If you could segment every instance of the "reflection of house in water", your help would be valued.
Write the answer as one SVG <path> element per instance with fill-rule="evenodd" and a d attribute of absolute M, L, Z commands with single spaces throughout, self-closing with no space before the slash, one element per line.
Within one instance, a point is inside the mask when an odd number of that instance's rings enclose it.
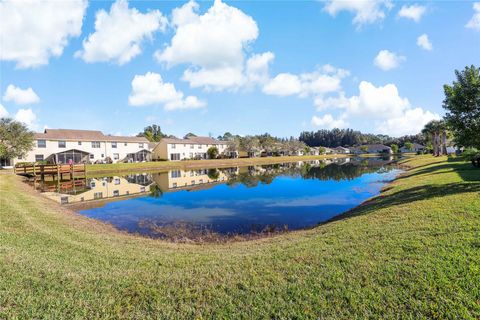
<path fill-rule="evenodd" d="M 213 186 L 220 183 L 224 183 L 228 181 L 229 177 L 238 173 L 238 167 L 233 168 L 211 169 L 187 170 L 171 170 L 168 172 L 153 174 L 153 180 L 162 191 L 173 191 L 179 189 L 184 189 L 191 190 L 204 188 L 209 186 Z"/>
<path fill-rule="evenodd" d="M 113 176 L 115 177 L 90 178 L 88 179 L 78 179 L 77 182 L 83 180 L 83 187 L 77 187 L 65 188 L 61 186 L 59 192 L 52 192 L 50 188 L 42 186 L 39 187 L 47 191 L 42 194 L 55 201 L 63 204 L 80 202 L 94 200 L 113 198 L 125 196 L 131 196 L 145 193 L 150 191 L 150 186 L 152 183 L 152 178 L 150 174 L 137 174 L 124 177 Z M 77 186 L 81 184 L 78 182 Z"/>

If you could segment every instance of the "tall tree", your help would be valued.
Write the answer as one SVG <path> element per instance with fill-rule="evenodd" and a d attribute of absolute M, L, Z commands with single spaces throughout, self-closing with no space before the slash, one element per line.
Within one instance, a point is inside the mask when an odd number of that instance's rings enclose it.
<path fill-rule="evenodd" d="M 154 124 L 144 128 L 144 131 L 138 134 L 137 136 L 142 136 L 146 138 L 150 141 L 152 142 L 156 142 L 160 141 L 164 136 L 165 138 L 165 134 L 163 134 L 159 125 Z"/>
<path fill-rule="evenodd" d="M 433 120 L 427 123 L 422 131 L 426 136 L 430 138 L 433 148 L 433 152 L 434 156 L 438 156 L 447 154 L 446 146 L 447 134 L 447 126 L 444 120 Z"/>
<path fill-rule="evenodd" d="M 0 158 L 7 159 L 11 159 L 25 156 L 27 152 L 33 148 L 34 144 L 34 133 L 27 128 L 23 123 L 13 120 L 9 118 L 0 118 Z"/>
<path fill-rule="evenodd" d="M 472 65 L 461 71 L 455 70 L 456 80 L 451 85 L 444 85 L 445 98 L 443 102 L 443 106 L 447 111 L 445 118 L 454 135 L 455 142 L 459 145 L 466 147 L 474 147 L 480 150 L 480 69 Z"/>

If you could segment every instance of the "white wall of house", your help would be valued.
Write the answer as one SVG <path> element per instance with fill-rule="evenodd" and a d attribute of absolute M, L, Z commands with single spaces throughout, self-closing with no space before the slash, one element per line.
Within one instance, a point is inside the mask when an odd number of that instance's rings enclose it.
<path fill-rule="evenodd" d="M 225 153 L 227 148 L 226 144 L 222 142 L 215 144 L 208 144 L 190 143 L 178 142 L 180 143 L 163 142 L 161 141 L 153 151 L 153 158 L 156 160 L 169 160 L 174 161 L 191 159 L 195 159 L 199 157 L 203 159 L 208 159 L 208 149 L 213 146 L 217 147 L 220 155 Z"/>
<path fill-rule="evenodd" d="M 124 160 L 129 153 L 135 153 L 142 150 L 148 150 L 148 143 L 141 142 L 99 141 L 91 141 L 53 140 L 37 139 L 33 148 L 25 157 L 14 159 L 14 163 L 39 161 L 47 159 L 50 155 L 74 149 L 85 152 L 90 154 L 88 159 L 90 162 L 94 162 L 98 160 L 105 160 L 108 156 L 115 163 Z"/>

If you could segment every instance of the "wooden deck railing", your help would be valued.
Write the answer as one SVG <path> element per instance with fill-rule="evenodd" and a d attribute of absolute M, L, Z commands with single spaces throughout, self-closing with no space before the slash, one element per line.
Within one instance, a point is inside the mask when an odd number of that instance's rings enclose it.
<path fill-rule="evenodd" d="M 14 166 L 14 170 L 15 174 L 29 176 L 40 176 L 44 177 L 45 175 L 58 176 L 63 176 L 63 174 L 70 174 L 72 177 L 80 174 L 84 175 L 86 172 L 86 164 L 71 164 L 73 165 L 65 164 L 29 164 L 25 165 Z"/>

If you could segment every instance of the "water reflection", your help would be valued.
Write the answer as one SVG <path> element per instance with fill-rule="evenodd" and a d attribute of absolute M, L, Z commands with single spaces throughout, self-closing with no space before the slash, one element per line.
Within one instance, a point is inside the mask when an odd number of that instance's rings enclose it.
<path fill-rule="evenodd" d="M 82 214 L 110 223 L 120 229 L 155 237 L 183 240 L 212 240 L 240 234 L 261 234 L 302 228 L 316 225 L 350 209 L 372 196 L 378 194 L 385 182 L 394 178 L 399 171 L 382 159 L 347 159 L 306 161 L 256 166 L 186 170 L 171 170 L 167 172 L 83 179 L 72 182 L 51 183 L 45 182 L 37 186 L 48 197 L 61 203 L 71 205 Z"/>

